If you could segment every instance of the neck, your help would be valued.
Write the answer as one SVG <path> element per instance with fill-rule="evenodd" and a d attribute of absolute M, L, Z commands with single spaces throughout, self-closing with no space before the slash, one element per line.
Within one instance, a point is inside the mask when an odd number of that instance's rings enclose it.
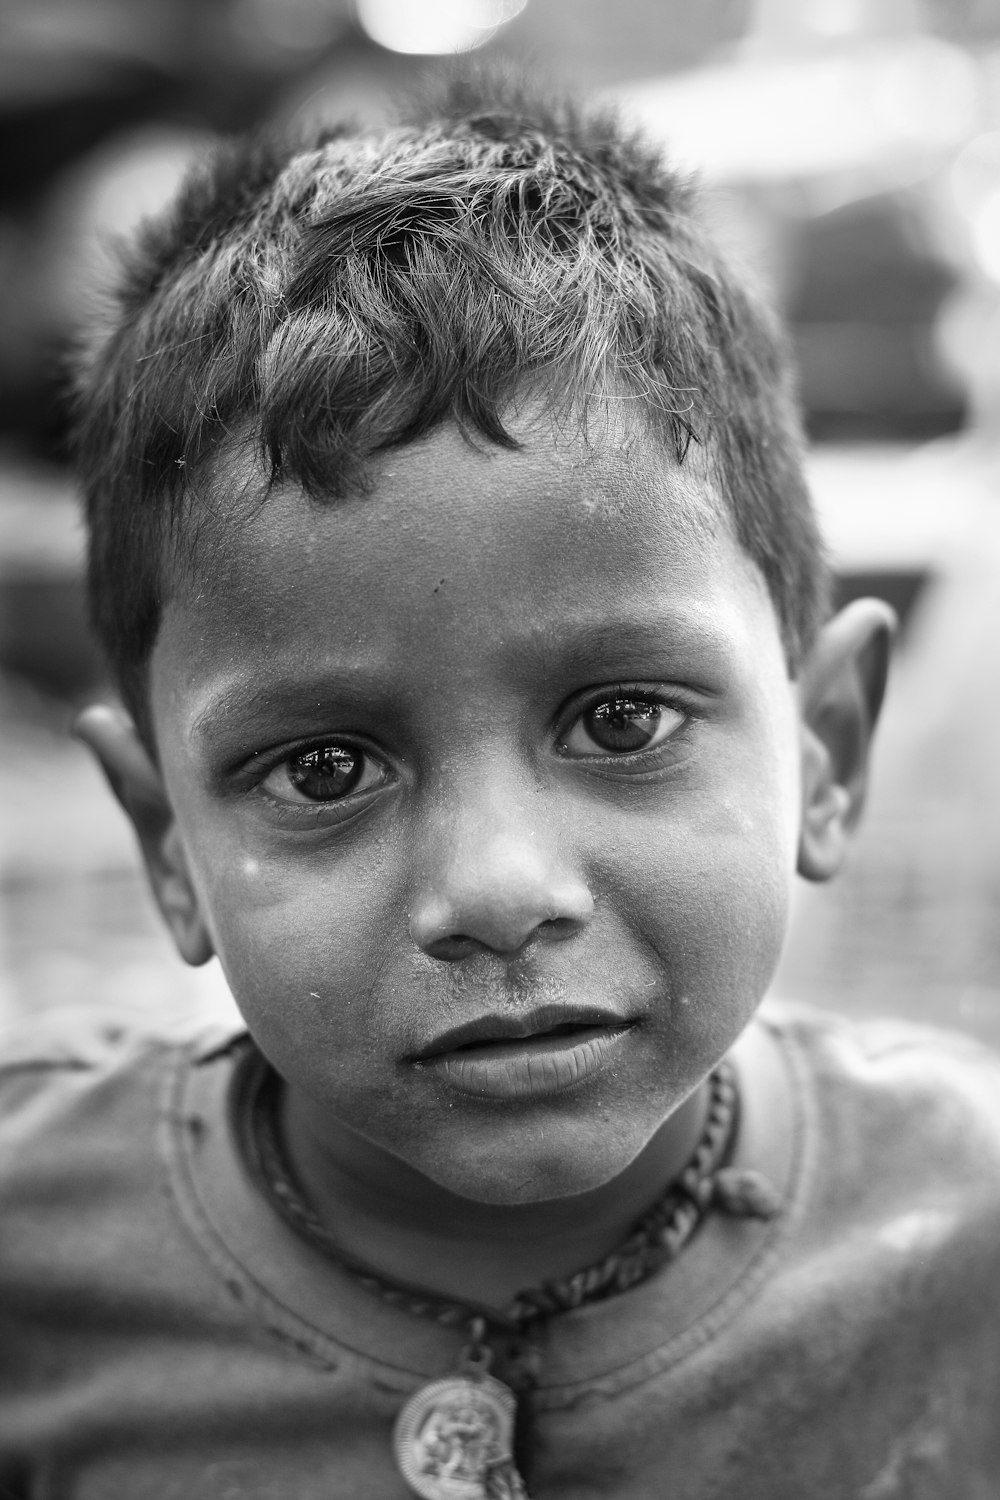
<path fill-rule="evenodd" d="M 707 1098 L 704 1084 L 677 1110 L 622 1173 L 596 1189 L 565 1198 L 513 1205 L 484 1204 L 456 1195 L 354 1132 L 339 1129 L 331 1135 L 327 1119 L 319 1120 L 311 1102 L 285 1087 L 280 1096 L 279 1133 L 291 1169 L 309 1204 L 339 1247 L 388 1279 L 423 1287 L 440 1295 L 501 1310 L 521 1291 L 571 1274 L 613 1251 L 689 1161 L 705 1123 Z"/>

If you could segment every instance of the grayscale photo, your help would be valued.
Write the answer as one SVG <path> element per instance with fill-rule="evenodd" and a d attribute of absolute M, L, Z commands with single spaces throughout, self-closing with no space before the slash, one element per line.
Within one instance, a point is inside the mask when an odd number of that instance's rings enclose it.
<path fill-rule="evenodd" d="M 996 1500 L 1000 1495 L 1000 0 L 0 0 L 0 1500 Z"/>

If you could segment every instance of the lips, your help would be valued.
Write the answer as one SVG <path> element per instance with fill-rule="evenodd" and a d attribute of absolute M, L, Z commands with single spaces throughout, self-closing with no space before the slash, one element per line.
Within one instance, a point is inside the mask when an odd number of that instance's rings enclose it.
<path fill-rule="evenodd" d="M 499 1099 L 527 1098 L 563 1091 L 578 1085 L 607 1067 L 631 1026 L 631 1021 L 603 1008 L 548 1006 L 520 1016 L 488 1015 L 442 1033 L 414 1059 L 415 1066 L 432 1068 L 440 1079 L 468 1094 Z"/>

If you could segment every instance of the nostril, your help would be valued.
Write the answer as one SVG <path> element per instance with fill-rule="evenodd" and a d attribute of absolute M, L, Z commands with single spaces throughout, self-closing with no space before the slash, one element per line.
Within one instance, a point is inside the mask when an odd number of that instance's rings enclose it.
<path fill-rule="evenodd" d="M 476 947 L 483 946 L 470 937 L 459 933 L 444 936 L 432 941 L 424 947 L 428 956 L 444 962 L 455 962 L 469 957 Z"/>
<path fill-rule="evenodd" d="M 544 920 L 537 930 L 539 935 L 559 939 L 570 937 L 581 929 L 583 925 L 582 921 L 571 917 L 561 917 Z"/>
<path fill-rule="evenodd" d="M 419 892 L 408 917 L 409 932 L 416 945 L 429 956 L 446 961 L 461 960 L 480 950 L 508 954 L 517 952 L 533 939 L 550 942 L 575 935 L 587 922 L 595 909 L 592 895 L 583 883 L 556 880 L 534 862 L 517 864 L 504 847 L 489 859 L 484 858 L 457 872 Z"/>
<path fill-rule="evenodd" d="M 491 943 L 487 934 L 478 939 L 460 932 L 440 936 L 424 944 L 424 951 L 431 957 L 444 962 L 457 962 L 467 958 L 477 951 L 491 951 L 508 952 L 516 945 L 509 941 L 501 943 L 496 936 Z M 568 938 L 581 929 L 582 923 L 572 918 L 543 919 L 525 941 L 535 938 L 557 940 Z"/>

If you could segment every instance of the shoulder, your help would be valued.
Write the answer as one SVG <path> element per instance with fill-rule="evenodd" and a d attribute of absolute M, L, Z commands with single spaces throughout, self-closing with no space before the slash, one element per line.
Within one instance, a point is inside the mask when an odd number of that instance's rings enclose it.
<path fill-rule="evenodd" d="M 895 1019 L 856 1021 L 784 1002 L 770 1002 L 760 1017 L 788 1054 L 822 1143 L 854 1172 L 886 1182 L 894 1177 L 913 1186 L 922 1181 L 979 1189 L 988 1183 L 992 1197 L 1000 1198 L 1000 1055 L 968 1036 Z"/>
<path fill-rule="evenodd" d="M 0 1016 L 0 1084 L 18 1075 L 37 1072 L 42 1075 L 81 1071 L 98 1074 L 145 1055 L 175 1053 L 179 1050 L 208 1051 L 236 1035 L 239 1029 L 233 1024 L 209 1018 L 179 1026 L 158 1027 L 154 1019 L 146 1025 L 137 1019 L 136 1013 L 101 1007 L 65 1005 L 45 1010 L 39 1017 L 10 1019 Z"/>
<path fill-rule="evenodd" d="M 179 1090 L 203 1060 L 227 1065 L 237 1050 L 233 1036 L 227 1044 L 213 1031 L 196 1028 L 186 1037 L 156 1034 L 112 1015 L 85 1011 L 54 1015 L 0 1037 L 0 1200 L 3 1204 L 3 1233 L 0 1237 L 0 1299 L 4 1304 L 0 1362 L 9 1357 L 13 1338 L 26 1338 L 31 1349 L 39 1326 L 45 1326 L 50 1302 L 73 1292 L 83 1306 L 103 1286 L 124 1286 L 171 1276 L 171 1266 L 189 1263 L 186 1241 L 168 1185 L 167 1145 L 172 1136 Z"/>
<path fill-rule="evenodd" d="M 147 1029 L 112 1012 L 66 1007 L 27 1023 L 0 1028 L 0 1179 L 21 1178 L 54 1157 L 53 1141 L 60 1137 L 63 1168 L 89 1153 L 93 1139 L 103 1133 L 117 1138 L 123 1146 L 130 1142 L 130 1126 L 154 1122 L 166 1083 L 178 1067 L 210 1055 L 232 1041 L 234 1033 L 214 1024 L 193 1027 L 183 1036 Z M 138 1137 L 130 1143 L 138 1149 Z"/>
<path fill-rule="evenodd" d="M 811 1070 L 824 1080 L 849 1087 L 888 1088 L 892 1091 L 923 1090 L 954 1092 L 982 1104 L 1000 1120 L 1000 1103 L 994 1087 L 1000 1075 L 1000 1054 L 966 1034 L 919 1024 L 899 1017 L 858 1020 L 784 1000 L 770 1000 L 759 1014 L 764 1027 L 790 1044 L 807 1060 Z"/>

